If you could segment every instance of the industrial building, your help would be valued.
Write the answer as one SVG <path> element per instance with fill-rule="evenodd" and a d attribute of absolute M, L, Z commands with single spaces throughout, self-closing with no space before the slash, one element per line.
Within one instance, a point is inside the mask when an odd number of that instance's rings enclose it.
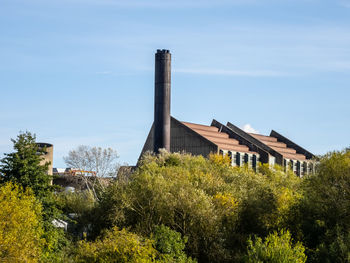
<path fill-rule="evenodd" d="M 272 166 L 276 164 L 283 166 L 285 170 L 291 169 L 296 175 L 301 176 L 314 172 L 314 155 L 274 130 L 267 136 L 258 134 L 248 133 L 229 122 L 225 125 L 213 119 L 210 125 L 205 125 L 179 121 L 170 115 L 171 79 L 171 53 L 167 50 L 157 50 L 155 57 L 155 91 L 154 122 L 149 133 L 141 153 L 141 155 L 148 151 L 158 153 L 159 149 L 163 148 L 170 152 L 184 152 L 199 155 L 207 156 L 211 153 L 217 153 L 230 155 L 232 166 L 241 166 L 246 165 L 256 170 L 259 162 L 269 164 Z"/>

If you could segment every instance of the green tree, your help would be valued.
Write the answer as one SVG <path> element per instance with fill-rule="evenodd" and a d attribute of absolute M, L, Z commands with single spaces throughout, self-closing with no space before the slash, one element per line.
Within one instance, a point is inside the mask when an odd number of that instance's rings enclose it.
<path fill-rule="evenodd" d="M 60 211 L 57 207 L 54 196 L 54 188 L 51 184 L 51 176 L 47 174 L 47 171 L 49 163 L 41 164 L 43 157 L 43 153 L 46 149 L 40 149 L 35 141 L 36 137 L 29 132 L 19 133 L 16 139 L 12 139 L 14 146 L 14 152 L 6 154 L 4 158 L 0 161 L 0 183 L 12 182 L 21 186 L 25 189 L 32 189 L 35 196 L 41 203 L 42 207 L 42 218 L 45 230 L 42 236 L 46 239 L 45 246 L 45 250 L 42 257 L 50 261 L 54 257 L 56 252 L 65 245 L 66 241 L 63 231 L 54 227 L 52 223 L 53 219 L 60 219 L 62 216 Z"/>
<path fill-rule="evenodd" d="M 40 164 L 43 159 L 43 154 L 45 150 L 39 148 L 35 141 L 36 136 L 28 132 L 18 134 L 17 139 L 11 139 L 14 145 L 14 152 L 6 154 L 4 158 L 1 160 L 0 171 L 0 178 L 1 182 L 11 181 L 21 185 L 25 188 L 29 187 L 33 190 L 36 197 L 40 199 L 45 198 L 52 189 L 50 182 L 52 178 L 47 173 L 49 162 L 42 165 Z"/>
<path fill-rule="evenodd" d="M 350 195 L 350 151 L 345 150 L 343 151 L 329 153 L 322 157 L 318 166 L 318 170 L 317 174 L 304 180 L 303 184 L 304 192 L 303 196 L 293 219 L 296 223 L 294 227 L 295 233 L 299 232 L 304 244 L 308 247 L 307 251 L 311 262 L 349 262 L 350 260 Z"/>
<path fill-rule="evenodd" d="M 160 257 L 163 262 L 183 263 L 187 263 L 196 262 L 190 258 L 188 258 L 184 251 L 185 245 L 187 242 L 187 238 L 182 238 L 180 233 L 170 229 L 170 228 L 163 225 L 156 227 L 153 235 L 153 239 L 155 242 L 154 247 L 161 253 Z"/>
<path fill-rule="evenodd" d="M 256 237 L 254 242 L 250 238 L 248 241 L 248 250 L 247 255 L 245 258 L 245 262 L 250 263 L 302 263 L 306 262 L 305 249 L 301 243 L 292 244 L 291 234 L 287 231 L 282 231 L 278 232 L 280 233 L 275 232 L 267 236 L 263 243 L 262 238 Z"/>
<path fill-rule="evenodd" d="M 42 238 L 43 230 L 41 222 L 41 205 L 35 198 L 32 192 L 28 187 L 24 192 L 21 187 L 10 182 L 2 185 L 0 189 L 0 261 L 9 263 L 16 262 L 38 262 L 41 257 L 44 241 Z"/>
<path fill-rule="evenodd" d="M 191 179 L 191 174 L 188 168 L 182 165 L 192 160 L 205 164 L 206 160 L 202 157 L 194 157 L 175 155 L 170 155 L 171 159 L 169 162 L 169 155 L 154 157 L 149 156 L 150 159 L 146 161 L 128 182 L 118 182 L 111 187 L 108 192 L 103 198 L 100 207 L 102 210 L 99 214 L 105 214 L 107 219 L 111 225 L 116 225 L 120 227 L 130 227 L 135 232 L 147 236 L 151 235 L 155 226 L 163 224 L 189 238 L 187 248 L 194 257 L 207 257 L 207 255 L 214 251 L 215 238 L 218 232 L 218 222 L 211 196 L 207 195 L 203 190 L 193 186 Z M 197 169 L 200 165 L 196 166 L 192 168 Z M 98 223 L 97 226 L 102 225 Z"/>

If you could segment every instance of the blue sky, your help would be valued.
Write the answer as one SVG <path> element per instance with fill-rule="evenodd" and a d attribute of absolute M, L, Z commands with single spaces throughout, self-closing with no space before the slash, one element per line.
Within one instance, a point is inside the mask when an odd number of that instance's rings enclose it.
<path fill-rule="evenodd" d="M 0 0 L 0 88 L 1 92 L 0 113 L 0 154 L 12 151 L 11 138 L 15 138 L 19 131 L 28 130 L 37 134 L 37 140 L 54 143 L 54 167 L 65 167 L 62 157 L 80 144 L 115 148 L 119 153 L 121 163 L 135 164 L 153 121 L 153 102 L 154 54 L 157 49 L 170 49 L 172 56 L 172 115 L 180 120 L 208 124 L 214 118 L 223 123 L 229 121 L 241 127 L 249 126 L 263 134 L 268 134 L 272 128 L 283 134 L 315 154 L 322 154 L 332 150 L 341 149 L 350 145 L 350 0 L 199 0 L 193 1 L 143 0 Z"/>

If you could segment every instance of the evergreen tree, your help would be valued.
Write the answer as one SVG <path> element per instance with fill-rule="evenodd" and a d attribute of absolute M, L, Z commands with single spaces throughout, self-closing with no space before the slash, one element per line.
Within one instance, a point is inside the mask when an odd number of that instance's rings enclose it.
<path fill-rule="evenodd" d="M 17 139 L 11 139 L 14 145 L 14 152 L 6 154 L 4 158 L 0 161 L 0 179 L 2 183 L 10 181 L 21 185 L 25 188 L 30 187 L 33 191 L 36 197 L 43 201 L 47 196 L 53 190 L 50 184 L 51 176 L 47 175 L 47 171 L 49 164 L 48 162 L 43 165 L 41 163 L 45 149 L 39 148 L 35 141 L 36 137 L 29 132 L 27 132 L 18 134 Z"/>

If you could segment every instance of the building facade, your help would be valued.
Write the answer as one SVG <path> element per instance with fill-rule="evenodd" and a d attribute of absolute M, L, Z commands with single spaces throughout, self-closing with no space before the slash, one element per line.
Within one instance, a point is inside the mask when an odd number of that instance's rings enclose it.
<path fill-rule="evenodd" d="M 247 166 L 257 171 L 259 162 L 268 164 L 273 167 L 276 164 L 282 166 L 286 171 L 291 170 L 297 175 L 301 177 L 307 174 L 312 174 L 314 171 L 314 155 L 304 149 L 285 137 L 274 131 L 268 136 L 257 134 L 247 133 L 229 122 L 225 126 L 214 119 L 210 126 L 186 122 L 182 122 L 171 116 L 170 141 L 170 152 L 181 152 L 190 153 L 194 155 L 201 155 L 206 157 L 211 153 L 216 153 L 230 156 L 232 166 Z M 141 155 L 148 151 L 153 151 L 154 139 L 154 126 L 153 124 L 142 150 Z"/>

